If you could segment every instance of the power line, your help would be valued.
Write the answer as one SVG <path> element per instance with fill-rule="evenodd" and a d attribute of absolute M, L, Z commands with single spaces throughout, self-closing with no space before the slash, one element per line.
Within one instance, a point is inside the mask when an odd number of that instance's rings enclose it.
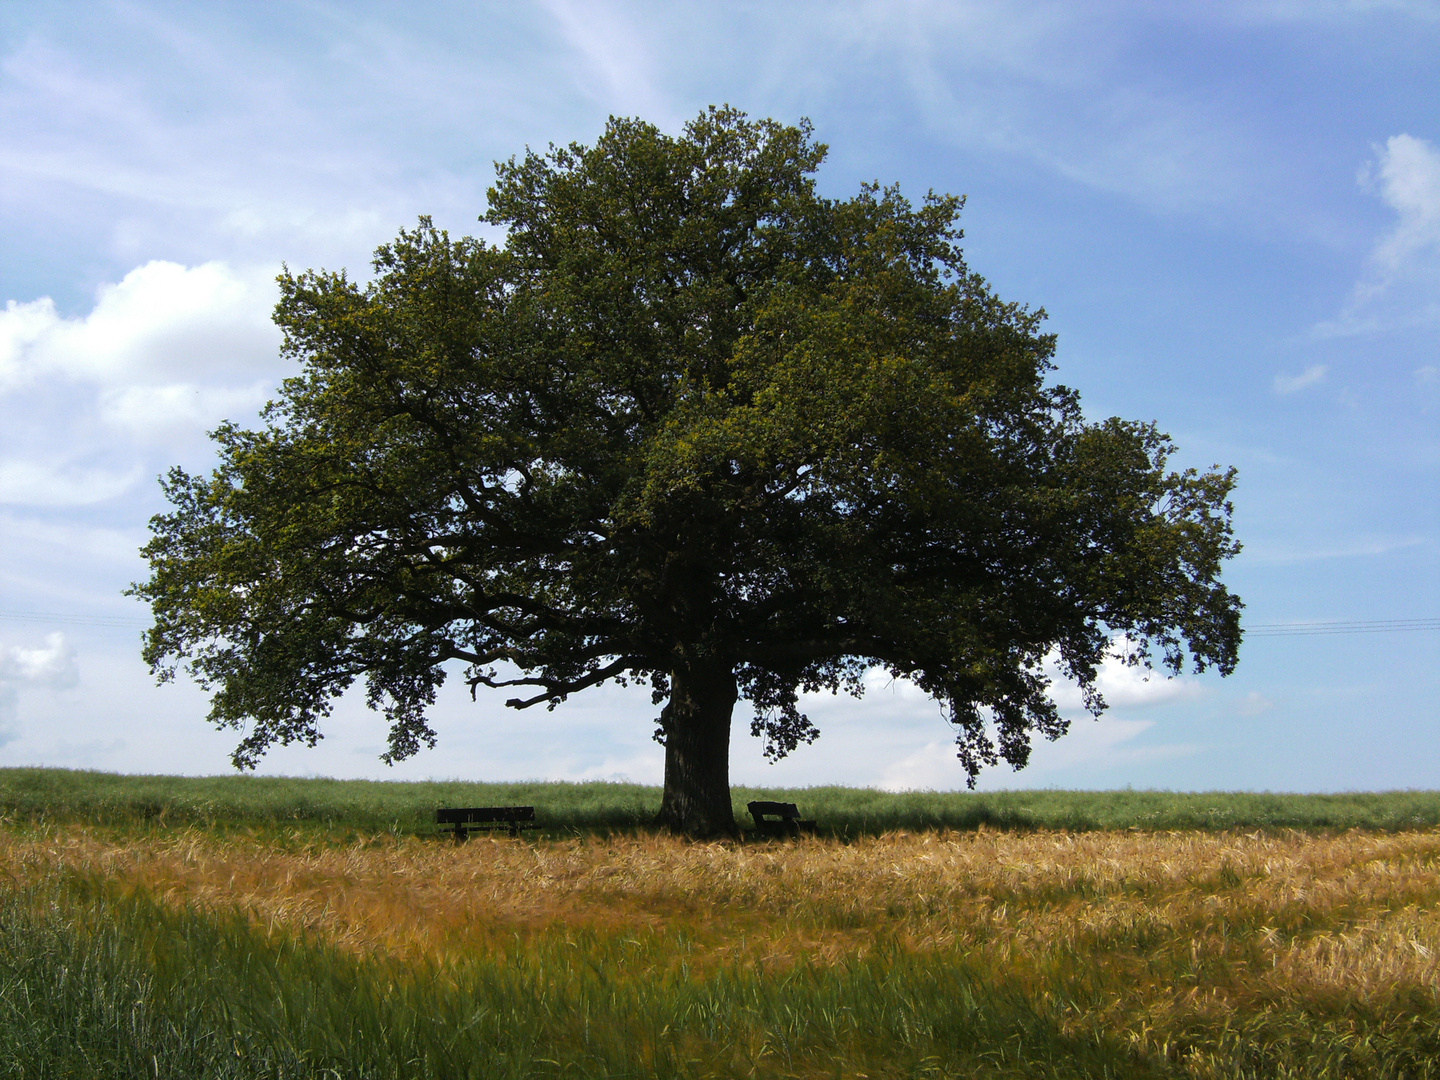
<path fill-rule="evenodd" d="M 1389 633 L 1440 630 L 1440 618 L 1413 618 L 1407 619 L 1323 621 L 1254 624 L 1244 627 L 1246 637 L 1305 636 L 1370 633 Z"/>
<path fill-rule="evenodd" d="M 134 628 L 149 625 L 147 620 L 133 617 L 36 612 L 0 611 L 0 620 L 45 623 L 55 623 L 73 625 L 87 625 L 124 628 Z"/>

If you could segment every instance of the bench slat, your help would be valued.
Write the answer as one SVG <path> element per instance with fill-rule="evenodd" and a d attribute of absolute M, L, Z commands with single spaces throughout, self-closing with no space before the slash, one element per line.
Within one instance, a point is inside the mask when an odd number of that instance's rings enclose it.
<path fill-rule="evenodd" d="M 515 806 L 511 807 L 450 808 L 439 808 L 436 812 L 436 819 L 438 824 L 472 823 L 476 824 L 498 822 L 505 823 L 535 821 L 535 808 L 531 806 Z"/>
<path fill-rule="evenodd" d="M 535 808 L 531 806 L 502 807 L 436 808 L 436 824 L 452 827 L 456 840 L 463 840 L 470 829 L 484 829 L 488 830 L 505 829 L 513 836 L 518 836 L 521 829 L 537 827 Z"/>
<path fill-rule="evenodd" d="M 748 808 L 755 822 L 755 831 L 761 835 L 797 837 L 803 833 L 815 833 L 817 828 L 816 821 L 800 819 L 797 804 L 757 800 L 748 803 Z"/>

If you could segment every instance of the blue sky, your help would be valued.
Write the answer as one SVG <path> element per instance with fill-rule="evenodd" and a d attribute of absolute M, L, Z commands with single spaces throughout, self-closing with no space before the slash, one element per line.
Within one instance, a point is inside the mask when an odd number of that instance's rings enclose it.
<path fill-rule="evenodd" d="M 549 142 L 592 141 L 610 114 L 642 116 L 672 131 L 713 102 L 792 122 L 806 115 L 830 150 L 821 190 L 845 196 L 867 179 L 966 195 L 966 256 L 1004 298 L 1044 307 L 1059 338 L 1059 379 L 1079 389 L 1090 415 L 1155 420 L 1181 445 L 1180 465 L 1238 465 L 1236 529 L 1246 548 L 1227 574 L 1252 624 L 1440 617 L 1440 2 L 894 3 L 83 3 L 11 1 L 0 7 L 0 737 L 0 765 L 45 764 L 135 772 L 223 773 L 235 737 L 204 724 L 205 698 L 191 686 L 154 687 L 137 654 L 143 611 L 119 592 L 145 572 L 136 552 L 161 501 L 155 477 L 172 463 L 203 469 L 210 460 L 205 433 L 224 417 L 246 423 L 286 373 L 268 317 L 278 266 L 368 269 L 369 252 L 424 213 L 456 233 L 476 232 L 494 161 Z M 1326 790 L 1440 786 L 1440 631 L 1250 638 L 1235 676 L 1141 681 L 1110 673 L 1111 713 L 1038 750 L 1027 771 L 991 770 L 981 785 Z M 262 771 L 333 776 L 660 779 L 648 697 L 610 689 L 576 697 L 553 713 L 515 714 L 452 686 L 435 708 L 440 748 L 392 770 L 381 764 L 382 726 L 357 700 L 341 702 L 320 748 L 273 752 Z M 953 788 L 964 782 L 936 705 L 880 678 L 865 698 L 813 701 L 823 737 L 778 766 L 767 766 L 738 716 L 731 764 L 736 782 Z"/>

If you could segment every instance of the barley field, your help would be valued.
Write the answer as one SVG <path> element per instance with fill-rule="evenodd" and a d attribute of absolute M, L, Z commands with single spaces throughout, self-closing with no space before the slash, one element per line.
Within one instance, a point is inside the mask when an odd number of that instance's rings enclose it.
<path fill-rule="evenodd" d="M 452 841 L 413 833 L 273 824 L 234 828 L 13 818 L 0 832 L 0 1077 L 1424 1077 L 1440 1075 L 1440 829 L 922 829 L 768 842 L 690 843 L 637 830 Z"/>

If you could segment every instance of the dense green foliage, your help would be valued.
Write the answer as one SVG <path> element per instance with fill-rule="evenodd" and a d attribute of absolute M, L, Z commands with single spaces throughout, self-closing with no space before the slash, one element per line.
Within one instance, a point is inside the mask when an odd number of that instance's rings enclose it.
<path fill-rule="evenodd" d="M 1000 299 L 962 259 L 957 198 L 931 195 L 916 207 L 895 189 L 866 186 L 849 200 L 822 199 L 813 180 L 826 151 L 808 132 L 723 109 L 704 113 L 675 138 L 639 121 L 612 120 L 600 140 L 500 163 L 484 220 L 506 231 L 504 246 L 449 237 L 426 222 L 378 251 L 368 284 L 328 271 L 283 275 L 276 317 L 300 368 L 254 432 L 226 423 L 215 434 L 221 465 L 208 477 L 172 470 L 164 488 L 175 509 L 152 520 L 151 578 L 134 589 L 155 612 L 144 656 L 163 679 L 185 669 L 213 692 L 211 720 L 244 732 L 234 760 L 249 766 L 273 743 L 314 742 L 334 699 L 359 678 L 390 725 L 390 760 L 434 743 L 425 715 L 450 665 L 464 665 L 470 687 L 523 687 L 513 707 L 552 703 L 613 678 L 651 686 L 667 756 L 661 821 L 694 835 L 733 832 L 727 757 L 733 705 L 745 699 L 773 757 L 815 737 L 798 695 L 821 688 L 857 691 L 870 665 L 911 680 L 945 704 L 966 769 L 1027 762 L 1033 732 L 1054 739 L 1067 728 L 1047 692 L 1044 662 L 1054 657 L 1099 712 L 1096 669 L 1122 634 L 1132 661 L 1231 669 L 1238 658 L 1240 602 L 1219 582 L 1223 562 L 1237 550 L 1230 531 L 1232 471 L 1170 471 L 1171 442 L 1152 423 L 1085 420 L 1075 391 L 1049 382 L 1055 339 L 1040 331 L 1043 314 Z"/>
<path fill-rule="evenodd" d="M 49 769 L 0 769 L 0 815 L 11 822 L 78 822 L 106 825 L 154 824 L 166 827 L 313 827 L 344 832 L 426 831 L 431 827 L 437 806 L 536 805 L 542 833 L 644 828 L 652 821 L 662 796 L 659 788 L 617 783 L 561 783 L 388 782 L 243 776 L 191 777 L 137 776 Z M 872 835 L 892 830 L 999 828 L 1030 829 L 1370 829 L 1387 831 L 1440 826 L 1440 792 L 1309 794 L 1017 790 L 988 793 L 887 792 L 871 789 L 821 787 L 802 789 L 734 789 L 736 816 L 748 823 L 744 805 L 752 798 L 796 802 L 806 816 L 818 819 L 822 834 L 844 836 Z"/>

